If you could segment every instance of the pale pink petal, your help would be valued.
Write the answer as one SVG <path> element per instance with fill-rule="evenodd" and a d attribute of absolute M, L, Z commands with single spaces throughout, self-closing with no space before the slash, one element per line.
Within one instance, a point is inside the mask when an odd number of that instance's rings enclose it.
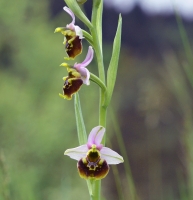
<path fill-rule="evenodd" d="M 75 16 L 73 12 L 72 13 L 71 9 L 65 6 L 64 8 L 63 6 L 63 10 L 67 12 L 72 18 L 72 22 L 65 27 L 69 29 L 71 30 L 75 30 L 74 23 L 75 25 Z"/>
<path fill-rule="evenodd" d="M 75 70 L 81 74 L 81 76 L 82 76 L 86 77 L 87 75 L 87 69 L 83 67 L 81 67 L 81 64 L 77 63 L 75 63 L 73 67 L 75 69 L 77 69 Z"/>
<path fill-rule="evenodd" d="M 103 147 L 100 151 L 101 155 L 101 159 L 107 160 L 105 161 L 109 164 L 118 164 L 124 162 L 123 157 L 121 156 L 116 152 L 109 148 L 105 147 Z"/>
<path fill-rule="evenodd" d="M 79 39 L 83 39 L 84 38 L 83 35 L 82 29 L 78 26 L 75 25 L 74 27 L 76 35 L 79 36 Z"/>
<path fill-rule="evenodd" d="M 89 82 L 90 77 L 90 73 L 88 69 L 84 68 L 80 68 L 85 70 L 84 74 L 85 73 L 86 73 L 85 77 L 84 75 L 83 77 L 80 71 L 81 76 L 81 80 L 82 79 L 84 84 L 89 85 L 90 85 L 90 80 Z"/>
<path fill-rule="evenodd" d="M 81 74 L 81 79 L 82 79 L 84 84 L 89 85 L 90 83 L 89 78 L 90 80 L 90 74 L 89 70 L 83 67 L 80 67 L 80 64 L 75 64 L 74 67 L 74 69 L 77 69 L 75 70 Z"/>
<path fill-rule="evenodd" d="M 71 24 L 67 24 L 66 27 L 66 28 L 70 30 L 75 31 L 75 27 L 74 24 L 70 23 Z"/>
<path fill-rule="evenodd" d="M 94 52 L 92 47 L 90 46 L 89 46 L 87 55 L 85 59 L 81 64 L 80 62 L 81 66 L 81 67 L 85 67 L 89 65 L 93 58 Z"/>
<path fill-rule="evenodd" d="M 100 144 L 104 135 L 105 131 L 105 128 L 101 126 L 96 126 L 98 127 L 93 128 L 90 133 L 89 135 L 87 144 L 88 148 L 91 148 L 94 143 L 97 147 L 97 149 L 101 150 L 101 149 L 103 146 L 104 145 Z"/>
<path fill-rule="evenodd" d="M 78 161 L 82 158 L 86 157 L 86 156 L 88 149 L 87 145 L 82 145 L 80 146 L 79 146 L 75 148 L 67 149 L 64 153 L 64 155 L 66 155 L 73 159 L 78 160 Z"/>

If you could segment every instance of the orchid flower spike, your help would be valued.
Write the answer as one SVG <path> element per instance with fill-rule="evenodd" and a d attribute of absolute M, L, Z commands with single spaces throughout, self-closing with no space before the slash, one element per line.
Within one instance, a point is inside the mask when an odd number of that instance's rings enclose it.
<path fill-rule="evenodd" d="M 69 57 L 73 59 L 82 52 L 82 39 L 84 38 L 83 36 L 82 29 L 78 26 L 75 25 L 75 16 L 73 12 L 69 8 L 65 6 L 63 9 L 72 17 L 72 21 L 71 23 L 66 25 L 66 27 L 59 27 L 55 29 L 55 32 L 60 32 L 65 36 L 64 38 L 64 42 L 63 42 L 65 46 L 66 51 Z"/>
<path fill-rule="evenodd" d="M 66 155 L 73 159 L 77 160 L 78 162 L 77 166 L 80 177 L 84 178 L 85 179 L 89 179 L 98 180 L 103 178 L 108 174 L 109 170 L 109 165 L 112 164 L 118 164 L 124 162 L 123 157 L 121 156 L 116 152 L 109 148 L 103 146 L 101 143 L 103 137 L 105 132 L 105 128 L 101 126 L 96 126 L 98 127 L 93 128 L 90 133 L 88 139 L 87 144 L 82 145 L 75 148 L 69 149 L 67 149 L 64 153 L 64 155 Z"/>

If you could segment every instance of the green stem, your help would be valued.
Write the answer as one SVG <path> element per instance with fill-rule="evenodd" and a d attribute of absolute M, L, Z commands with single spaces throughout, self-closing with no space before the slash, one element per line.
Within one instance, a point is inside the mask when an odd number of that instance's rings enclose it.
<path fill-rule="evenodd" d="M 100 5 L 104 2 L 101 0 L 94 0 L 93 3 L 92 16 L 92 20 L 93 28 L 90 30 L 93 38 L 93 42 L 97 59 L 99 75 L 100 80 L 105 84 L 105 75 L 103 59 L 102 48 L 100 47 L 99 36 L 102 41 L 102 36 L 100 36 L 102 32 L 101 29 L 103 28 L 98 26 L 99 24 L 98 19 L 99 21 L 101 20 L 102 10 L 100 9 L 104 8 Z M 103 106 L 105 98 L 106 93 L 105 95 L 104 89 L 103 91 L 101 88 L 100 93 L 99 112 L 99 124 L 105 127 L 106 127 L 106 110 L 107 108 Z M 102 23 L 101 21 L 100 24 Z"/>
<path fill-rule="evenodd" d="M 176 15 L 176 19 L 178 26 L 179 30 L 182 41 L 186 55 L 189 62 L 189 65 L 192 66 L 193 64 L 193 59 L 192 55 L 193 55 L 190 43 L 185 29 L 181 18 L 179 14 L 176 11 L 175 17 Z"/>
<path fill-rule="evenodd" d="M 105 101 L 106 96 L 105 75 L 104 65 L 103 61 L 102 46 L 102 13 L 103 5 L 102 7 L 103 1 L 101 0 L 93 0 L 92 19 L 92 27 L 90 28 L 91 36 L 91 38 L 85 31 L 84 35 L 89 37 L 91 39 L 92 37 L 92 43 L 95 50 L 95 54 L 97 59 L 98 67 L 99 78 L 91 73 L 91 80 L 99 85 L 101 89 L 100 90 L 99 114 L 99 125 L 100 125 L 106 128 L 106 121 L 107 107 L 103 106 Z M 97 180 L 92 183 L 92 194 L 90 194 L 90 199 L 93 200 L 100 200 L 101 194 L 101 180 Z M 105 137 L 104 137 L 102 142 L 104 146 L 105 144 Z"/>
<path fill-rule="evenodd" d="M 5 200 L 9 200 L 11 199 L 10 192 L 10 179 L 8 175 L 7 163 L 6 162 L 5 156 L 2 148 L 0 151 L 0 168 L 2 168 L 2 189 L 1 187 L 2 191 L 2 198 L 3 196 Z"/>
<path fill-rule="evenodd" d="M 104 90 L 100 89 L 101 96 L 100 97 L 100 105 L 99 110 L 100 108 L 99 115 L 99 124 L 104 127 L 106 127 L 106 121 L 107 107 L 104 107 L 102 106 L 104 101 L 105 95 L 105 94 Z M 94 182 L 93 185 L 93 200 L 100 200 L 101 190 L 101 180 L 98 180 Z M 105 137 L 104 137 L 102 142 L 103 144 L 104 146 L 105 144 Z"/>
<path fill-rule="evenodd" d="M 93 196 L 92 200 L 100 200 L 101 190 L 101 180 L 97 180 L 93 182 Z"/>
<path fill-rule="evenodd" d="M 87 31 L 83 30 L 82 29 L 83 35 L 89 43 L 93 46 L 93 41 L 92 37 Z"/>
<path fill-rule="evenodd" d="M 100 4 L 98 4 L 98 1 L 93 1 L 92 18 L 92 23 L 93 27 L 90 30 L 91 34 L 93 38 L 93 43 L 95 51 L 95 52 L 97 59 L 99 75 L 99 77 L 103 82 L 104 84 L 105 82 L 105 75 L 103 59 L 102 51 L 100 45 L 98 34 L 97 24 L 98 24 L 97 19 L 98 14 L 97 13 Z M 101 26 L 100 28 L 102 28 Z"/>
<path fill-rule="evenodd" d="M 97 5 L 97 17 L 96 26 L 95 26 L 96 28 L 99 41 L 99 43 L 101 50 L 101 54 L 102 52 L 102 21 L 103 5 L 103 0 L 98 0 L 98 2 L 95 2 L 95 5 Z"/>
<path fill-rule="evenodd" d="M 101 81 L 101 82 L 105 84 L 105 75 L 103 59 L 102 48 L 102 10 L 103 6 L 100 6 L 104 3 L 103 2 L 102 0 L 93 0 L 92 17 L 92 24 L 93 26 L 90 30 L 93 40 L 93 45 L 95 50 L 95 54 L 97 59 L 98 67 L 99 78 Z M 106 118 L 107 108 L 103 106 L 106 95 L 106 89 L 104 92 L 104 89 L 100 89 L 100 93 L 99 112 L 99 125 L 106 127 Z M 93 182 L 93 200 L 100 200 L 101 192 L 101 180 L 98 180 Z M 105 140 L 104 138 L 103 143 L 105 146 Z M 98 40 L 100 39 L 101 41 Z"/>
<path fill-rule="evenodd" d="M 100 88 L 101 88 L 105 93 L 107 89 L 104 83 L 95 75 L 91 73 L 90 74 L 90 80 L 97 84 L 97 86 L 98 84 Z"/>
<path fill-rule="evenodd" d="M 103 106 L 106 95 L 106 91 L 102 90 L 100 90 L 101 95 L 100 96 L 100 105 L 99 110 L 100 108 L 99 119 L 99 125 L 100 125 L 106 128 L 106 121 L 107 107 L 105 106 Z M 103 145 L 105 145 L 105 140 L 102 141 Z"/>

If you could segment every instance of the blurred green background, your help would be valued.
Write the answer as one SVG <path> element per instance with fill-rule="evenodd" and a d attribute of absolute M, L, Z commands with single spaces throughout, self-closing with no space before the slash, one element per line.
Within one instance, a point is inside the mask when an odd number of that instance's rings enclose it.
<path fill-rule="evenodd" d="M 62 100 L 57 94 L 62 92 L 63 81 L 62 77 L 67 75 L 66 69 L 58 66 L 63 62 L 65 54 L 62 34 L 53 34 L 56 27 L 64 26 L 72 20 L 61 8 L 65 5 L 63 1 L 39 1 L 19 0 L 15 2 L 0 0 L 0 123 L 0 200 L 64 200 L 89 199 L 86 183 L 83 179 L 79 178 L 76 167 L 76 161 L 64 157 L 63 153 L 66 149 L 78 146 L 73 101 Z M 112 103 L 127 152 L 130 163 L 138 198 L 142 200 L 185 200 L 192 199 L 193 176 L 192 159 L 193 151 L 192 144 L 193 140 L 192 115 L 193 107 L 192 103 L 193 95 L 192 91 L 193 85 L 191 50 L 192 38 L 186 43 L 186 33 L 189 37 L 192 30 L 192 22 L 184 22 L 186 29 L 183 41 L 180 35 L 180 31 L 174 16 L 147 16 L 137 7 L 132 13 L 123 15 L 123 40 L 117 82 Z M 119 176 L 116 175 L 116 168 L 112 168 L 109 174 L 102 184 L 103 199 L 122 199 L 129 199 L 130 193 L 130 188 L 123 165 L 118 165 Z M 98 87 L 92 82 L 89 87 L 83 86 L 79 92 L 87 131 L 89 133 L 92 128 L 98 124 Z M 112 42 L 116 29 L 118 14 L 112 10 L 104 10 L 104 38 L 105 65 L 107 70 L 109 60 L 111 56 Z M 107 138 L 113 149 L 121 153 L 114 130 L 111 113 L 108 112 Z M 85 58 L 88 44 L 84 40 L 84 50 L 82 55 L 77 58 L 76 62 L 80 62 Z M 93 73 L 97 73 L 96 62 L 92 62 L 88 69 Z M 91 9 L 89 1 L 85 6 L 86 13 L 90 16 Z"/>

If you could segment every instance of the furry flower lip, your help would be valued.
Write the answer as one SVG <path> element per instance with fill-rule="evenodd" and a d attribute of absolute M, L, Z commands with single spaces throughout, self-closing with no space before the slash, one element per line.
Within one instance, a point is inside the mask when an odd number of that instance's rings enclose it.
<path fill-rule="evenodd" d="M 94 52 L 92 47 L 90 46 L 89 46 L 87 55 L 85 59 L 82 63 L 75 63 L 74 66 L 71 66 L 66 63 L 62 63 L 60 66 L 68 67 L 67 68 L 68 72 L 68 76 L 63 78 L 64 82 L 63 90 L 63 94 L 58 94 L 63 98 L 69 100 L 71 100 L 73 94 L 77 92 L 80 88 L 82 84 L 90 85 L 89 77 L 90 79 L 90 73 L 88 69 L 85 67 L 89 65 L 93 58 Z"/>
<path fill-rule="evenodd" d="M 70 100 L 72 99 L 72 95 L 77 92 L 78 92 L 80 88 L 83 83 L 82 78 L 81 80 L 81 75 L 74 69 L 68 69 L 68 73 L 69 72 L 67 77 L 63 77 L 64 82 L 63 89 L 63 94 L 59 94 L 59 96 L 65 99 Z"/>
<path fill-rule="evenodd" d="M 109 165 L 112 164 L 118 164 L 124 162 L 123 157 L 116 152 L 109 148 L 103 146 L 101 143 L 103 137 L 105 132 L 105 128 L 101 126 L 96 126 L 98 127 L 93 128 L 90 133 L 88 137 L 88 140 L 86 144 L 76 147 L 77 148 L 67 149 L 64 153 L 64 155 L 66 155 L 73 159 L 77 160 L 78 162 L 77 166 L 80 177 L 87 179 L 99 180 L 103 178 L 108 174 L 109 170 Z"/>
<path fill-rule="evenodd" d="M 55 29 L 55 33 L 57 32 L 61 32 L 64 36 L 64 41 L 63 43 L 65 46 L 66 53 L 68 54 L 69 58 L 74 59 L 77 55 L 81 54 L 82 50 L 82 39 L 84 38 L 83 35 L 82 30 L 79 26 L 75 25 L 75 16 L 73 12 L 69 8 L 65 6 L 63 9 L 72 17 L 72 21 L 71 23 L 66 25 L 66 27 L 59 27 Z"/>

